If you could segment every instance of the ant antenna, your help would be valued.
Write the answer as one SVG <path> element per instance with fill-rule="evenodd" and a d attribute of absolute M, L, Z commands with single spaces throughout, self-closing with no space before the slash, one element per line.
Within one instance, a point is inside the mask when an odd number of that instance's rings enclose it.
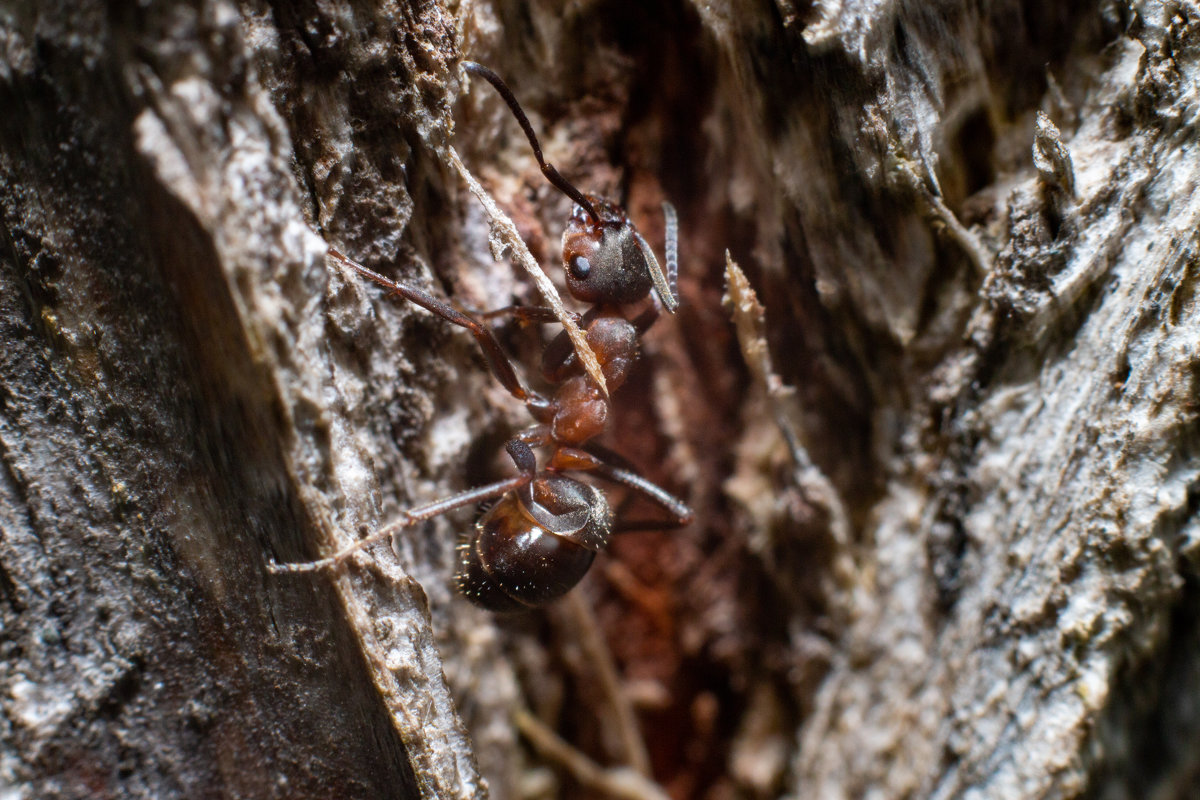
<path fill-rule="evenodd" d="M 490 69 L 478 63 L 470 61 L 462 61 L 461 66 L 467 73 L 482 77 L 494 87 L 507 104 L 521 126 L 531 145 L 542 172 L 549 182 L 565 194 L 586 211 L 589 217 L 596 223 L 602 222 L 589 199 L 578 189 L 561 175 L 554 166 L 545 161 L 540 145 L 529 121 L 510 89 L 497 74 Z"/>

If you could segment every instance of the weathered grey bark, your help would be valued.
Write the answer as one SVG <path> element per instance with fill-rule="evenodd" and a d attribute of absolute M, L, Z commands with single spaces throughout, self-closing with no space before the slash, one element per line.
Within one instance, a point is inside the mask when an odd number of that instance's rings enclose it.
<path fill-rule="evenodd" d="M 294 3 L 195 1 L 165 4 L 6 3 L 0 9 L 1 342 L 0 781 L 16 797 L 467 797 L 579 792 L 568 753 L 539 739 L 538 719 L 598 763 L 629 796 L 654 796 L 639 767 L 677 796 L 916 797 L 1187 797 L 1200 769 L 1200 595 L 1197 591 L 1197 186 L 1196 133 L 1200 6 L 1189 4 L 697 3 L 642 10 L 615 3 Z M 509 78 L 560 169 L 587 190 L 623 197 L 650 242 L 661 243 L 660 199 L 674 199 L 683 220 L 682 311 L 650 332 L 641 374 L 620 392 L 612 445 L 695 506 L 699 522 L 686 532 L 621 536 L 576 600 L 524 619 L 496 620 L 451 594 L 455 533 L 469 513 L 415 527 L 330 575 L 270 575 L 266 562 L 312 559 L 396 518 L 402 509 L 495 477 L 500 442 L 528 418 L 486 374 L 470 338 L 326 265 L 326 245 L 478 308 L 537 301 L 524 278 L 490 260 L 487 219 L 448 162 L 451 141 L 549 268 L 569 202 L 545 184 L 513 120 L 486 86 L 460 97 L 458 58 L 481 60 Z M 766 338 L 782 388 L 744 359 L 721 296 L 727 247 L 765 303 Z M 536 332 L 504 329 L 505 340 L 534 371 Z M 610 650 L 623 686 L 604 688 Z"/>

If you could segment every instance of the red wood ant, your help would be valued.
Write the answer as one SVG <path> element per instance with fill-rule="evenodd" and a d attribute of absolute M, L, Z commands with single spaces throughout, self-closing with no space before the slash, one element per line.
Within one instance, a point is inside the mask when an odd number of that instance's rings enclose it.
<path fill-rule="evenodd" d="M 590 442 L 605 430 L 611 402 L 583 370 L 564 330 L 544 350 L 542 368 L 545 379 L 558 386 L 550 397 L 531 390 L 521 380 L 490 329 L 478 319 L 417 288 L 385 277 L 331 248 L 332 258 L 395 294 L 473 333 L 494 376 L 513 396 L 524 402 L 537 424 L 508 441 L 505 447 L 519 474 L 403 513 L 403 518 L 327 558 L 307 563 L 273 565 L 277 571 L 302 572 L 334 567 L 355 552 L 410 525 L 467 505 L 496 500 L 460 543 L 456 586 L 470 601 L 496 612 L 538 606 L 560 597 L 580 581 L 613 532 L 648 527 L 678 527 L 690 523 L 693 514 L 685 503 L 639 475 L 616 454 Z M 663 203 L 666 220 L 666 274 L 661 270 L 652 250 L 619 205 L 581 192 L 546 161 L 530 123 L 509 88 L 492 70 L 472 62 L 463 62 L 466 73 L 484 78 L 498 91 L 522 127 L 546 179 L 576 203 L 563 235 L 562 254 L 569 294 L 592 307 L 579 320 L 611 392 L 626 380 L 637 355 L 639 338 L 666 308 L 671 313 L 676 309 L 677 219 L 671 204 Z M 665 510 L 670 518 L 653 523 L 625 524 L 616 521 L 603 491 L 566 473 L 588 473 L 636 491 Z M 482 316 L 505 314 L 530 322 L 555 322 L 548 308 L 515 306 Z M 649 299 L 649 305 L 629 320 L 624 309 Z M 550 455 L 540 470 L 533 448 L 549 448 Z"/>

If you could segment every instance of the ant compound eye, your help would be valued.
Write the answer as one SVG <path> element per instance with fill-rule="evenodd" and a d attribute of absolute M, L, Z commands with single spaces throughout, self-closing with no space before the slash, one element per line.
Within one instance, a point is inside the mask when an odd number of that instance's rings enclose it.
<path fill-rule="evenodd" d="M 572 277 L 578 280 L 584 280 L 589 274 L 591 270 L 591 266 L 589 261 L 586 257 L 575 255 L 570 258 L 568 265 L 568 269 Z"/>

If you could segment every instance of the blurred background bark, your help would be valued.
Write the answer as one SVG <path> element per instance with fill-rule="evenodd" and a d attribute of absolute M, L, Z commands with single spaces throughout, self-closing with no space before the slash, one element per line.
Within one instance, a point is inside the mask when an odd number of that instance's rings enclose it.
<path fill-rule="evenodd" d="M 6 797 L 585 797 L 1192 797 L 1200 768 L 1200 647 L 1197 261 L 1200 8 L 1195 2 L 547 2 L 8 2 L 0 4 L 0 327 L 0 649 L 0 781 Z M 661 254 L 663 198 L 680 208 L 682 309 L 647 335 L 638 372 L 620 393 L 608 443 L 698 511 L 688 530 L 622 534 L 573 596 L 547 610 L 503 619 L 472 608 L 450 590 L 456 535 L 471 524 L 468 510 L 415 527 L 330 575 L 273 575 L 266 563 L 312 559 L 397 518 L 401 510 L 498 477 L 502 441 L 529 418 L 487 374 L 471 337 L 326 264 L 327 246 L 476 309 L 539 301 L 526 278 L 490 255 L 488 218 L 448 162 L 452 143 L 554 277 L 569 201 L 545 183 L 517 126 L 492 89 L 458 74 L 461 57 L 488 64 L 508 80 L 558 168 L 583 189 L 620 200 Z M 532 378 L 545 332 L 500 324 L 498 333 Z M 727 249 L 766 310 L 743 292 L 723 304 Z"/>

